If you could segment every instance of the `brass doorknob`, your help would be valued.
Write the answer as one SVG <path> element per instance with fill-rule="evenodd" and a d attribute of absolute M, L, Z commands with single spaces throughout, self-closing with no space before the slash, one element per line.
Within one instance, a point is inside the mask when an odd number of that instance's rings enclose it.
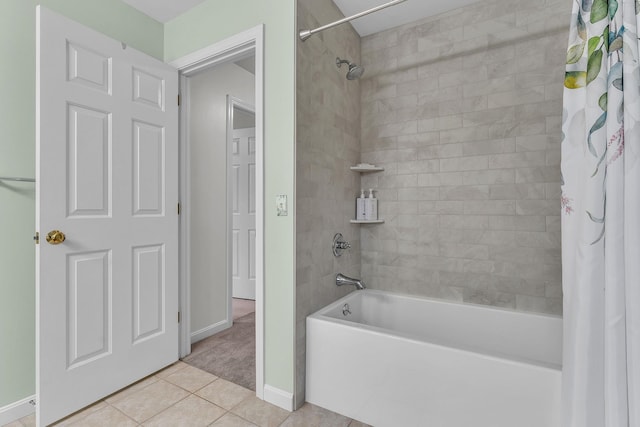
<path fill-rule="evenodd" d="M 46 237 L 46 241 L 51 244 L 54 245 L 60 244 L 65 241 L 66 238 L 64 233 L 58 230 L 53 230 L 48 233 Z"/>

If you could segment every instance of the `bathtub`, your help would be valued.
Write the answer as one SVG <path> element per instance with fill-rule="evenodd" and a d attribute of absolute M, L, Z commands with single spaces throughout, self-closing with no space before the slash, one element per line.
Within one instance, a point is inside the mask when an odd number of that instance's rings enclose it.
<path fill-rule="evenodd" d="M 377 427 L 393 426 L 450 427 L 560 427 L 562 317 L 518 312 L 497 308 L 407 296 L 372 290 L 354 292 L 307 317 L 306 401 Z"/>

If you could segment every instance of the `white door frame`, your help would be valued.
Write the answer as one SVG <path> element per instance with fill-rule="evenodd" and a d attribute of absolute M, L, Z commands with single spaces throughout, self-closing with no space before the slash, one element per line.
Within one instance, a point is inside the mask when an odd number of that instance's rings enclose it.
<path fill-rule="evenodd" d="M 186 94 L 187 77 L 211 66 L 255 54 L 255 105 L 256 127 L 256 337 L 256 396 L 263 400 L 264 392 L 264 100 L 264 25 L 259 25 L 248 30 L 170 62 L 173 67 L 177 68 L 181 75 L 180 79 L 181 93 Z M 183 315 L 180 327 L 180 358 L 188 355 L 191 350 L 190 327 L 190 284 L 189 263 L 190 259 L 189 246 L 190 227 L 187 213 L 181 216 L 180 231 L 180 310 Z M 182 204 L 188 212 L 190 205 L 189 158 L 188 130 L 186 125 L 189 116 L 188 102 L 182 102 L 180 113 L 180 194 Z"/>
<path fill-rule="evenodd" d="M 233 133 L 234 129 L 233 125 L 234 109 L 236 108 L 255 115 L 256 111 L 254 106 L 245 102 L 237 98 L 227 94 L 227 116 L 226 133 L 227 159 L 226 157 L 227 173 L 227 235 L 228 241 L 227 254 L 233 254 L 233 214 L 232 210 L 233 202 L 233 192 L 229 187 L 232 180 L 232 171 L 230 167 L 233 155 L 231 149 L 233 142 Z M 233 274 L 228 274 L 228 297 L 229 312 L 231 312 L 233 289 Z M 227 260 L 228 262 L 228 271 L 232 271 L 233 256 L 229 256 Z"/>

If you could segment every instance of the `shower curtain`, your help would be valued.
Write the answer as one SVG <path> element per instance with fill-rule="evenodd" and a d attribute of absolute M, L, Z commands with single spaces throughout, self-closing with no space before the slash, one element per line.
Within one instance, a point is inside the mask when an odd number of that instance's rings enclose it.
<path fill-rule="evenodd" d="M 574 0 L 564 87 L 562 159 L 562 249 L 564 308 L 563 427 L 640 427 L 640 92 L 639 43 L 637 31 L 640 0 Z"/>

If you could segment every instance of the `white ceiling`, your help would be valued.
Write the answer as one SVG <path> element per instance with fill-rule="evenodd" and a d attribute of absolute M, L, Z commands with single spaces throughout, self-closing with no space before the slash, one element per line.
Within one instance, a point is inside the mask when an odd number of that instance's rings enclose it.
<path fill-rule="evenodd" d="M 205 0 L 121 0 L 124 2 L 139 10 L 157 21 L 164 23 L 176 17 L 204 1 Z"/>
<path fill-rule="evenodd" d="M 473 3 L 479 0 L 408 0 L 404 2 L 352 21 L 352 25 L 361 36 L 365 36 L 430 16 L 438 14 Z M 204 1 L 205 0 L 122 0 L 156 20 L 162 22 L 167 22 Z M 390 0 L 333 0 L 346 17 L 388 2 Z"/>
<path fill-rule="evenodd" d="M 451 10 L 470 4 L 474 3 L 479 0 L 408 0 L 403 2 L 357 19 L 351 22 L 356 31 L 362 36 L 373 34 L 388 29 Z M 333 0 L 345 16 L 350 16 L 389 2 L 389 0 Z"/>
<path fill-rule="evenodd" d="M 234 63 L 245 70 L 254 75 L 255 75 L 255 57 L 256 56 L 252 55 L 251 56 L 235 61 Z"/>

